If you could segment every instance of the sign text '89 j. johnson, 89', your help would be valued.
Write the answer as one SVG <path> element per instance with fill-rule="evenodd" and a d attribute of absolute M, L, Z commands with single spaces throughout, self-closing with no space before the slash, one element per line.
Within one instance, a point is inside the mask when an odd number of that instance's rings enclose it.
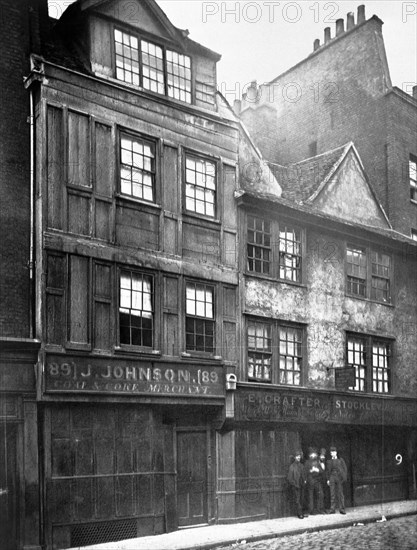
<path fill-rule="evenodd" d="M 49 356 L 46 362 L 45 375 L 45 392 L 68 392 L 77 391 L 98 393 L 149 394 L 163 394 L 187 396 L 202 396 L 219 397 L 224 395 L 223 367 L 217 366 L 198 367 L 194 365 L 186 366 L 176 364 L 140 363 L 124 360 L 116 360 L 110 361 L 99 358 L 67 358 L 60 356 Z"/>

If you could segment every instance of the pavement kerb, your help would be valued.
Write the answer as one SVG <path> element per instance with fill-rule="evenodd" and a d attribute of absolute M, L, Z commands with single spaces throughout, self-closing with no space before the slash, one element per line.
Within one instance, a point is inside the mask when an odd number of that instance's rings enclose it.
<path fill-rule="evenodd" d="M 212 550 L 218 548 L 235 545 L 243 542 L 248 543 L 257 542 L 263 540 L 268 540 L 290 536 L 294 536 L 309 533 L 330 530 L 355 526 L 359 521 L 347 518 L 344 518 L 336 523 L 324 525 L 317 525 L 310 527 L 296 529 L 280 532 L 249 535 L 240 539 L 233 538 L 229 540 L 224 540 L 220 542 L 203 543 L 193 546 L 193 550 Z M 405 512 L 391 513 L 384 515 L 387 521 L 394 518 L 416 515 L 416 511 L 403 511 Z M 380 514 L 375 516 L 361 520 L 360 523 L 364 525 L 374 523 L 381 518 Z M 190 548 L 185 549 L 190 550 Z"/>

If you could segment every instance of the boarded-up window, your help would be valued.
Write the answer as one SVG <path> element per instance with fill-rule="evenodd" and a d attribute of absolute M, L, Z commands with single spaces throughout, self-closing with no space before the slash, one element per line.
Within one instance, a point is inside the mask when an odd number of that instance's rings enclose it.
<path fill-rule="evenodd" d="M 74 112 L 69 112 L 68 117 L 68 182 L 70 185 L 87 187 L 91 187 L 90 172 L 90 126 L 88 117 Z"/>
<path fill-rule="evenodd" d="M 47 113 L 47 155 L 48 163 L 47 165 L 48 175 L 47 179 L 48 183 L 48 227 L 62 229 L 62 207 L 64 176 L 63 118 L 62 110 L 54 107 L 48 106 Z"/>
<path fill-rule="evenodd" d="M 50 344 L 64 345 L 65 323 L 65 275 L 66 264 L 65 257 L 61 255 L 55 255 L 49 254 L 47 260 L 47 282 L 46 305 L 46 329 L 47 343 Z"/>
<path fill-rule="evenodd" d="M 69 341 L 73 343 L 87 344 L 89 340 L 89 333 L 88 329 L 89 313 L 88 301 L 89 297 L 89 259 L 77 256 L 70 256 L 69 289 L 70 294 L 69 305 Z"/>
<path fill-rule="evenodd" d="M 105 264 L 95 263 L 95 279 L 94 302 L 95 311 L 94 314 L 94 348 L 102 350 L 110 350 L 112 342 L 111 339 L 112 331 L 111 320 L 111 306 L 112 302 L 111 283 L 111 267 Z"/>

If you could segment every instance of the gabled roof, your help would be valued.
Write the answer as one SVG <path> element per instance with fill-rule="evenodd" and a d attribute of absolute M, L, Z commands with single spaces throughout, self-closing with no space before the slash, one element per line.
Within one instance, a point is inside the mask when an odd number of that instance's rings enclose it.
<path fill-rule="evenodd" d="M 180 29 L 174 26 L 161 8 L 155 0 L 140 0 L 141 4 L 146 4 L 147 8 L 151 11 L 154 16 L 166 31 L 168 36 L 174 41 L 180 44 L 184 47 L 189 47 L 195 51 L 199 52 L 203 55 L 211 58 L 217 61 L 221 59 L 221 55 L 189 38 L 188 39 L 189 31 Z M 76 0 L 68 9 L 75 5 L 82 11 L 99 8 L 102 5 L 111 3 L 117 0 Z"/>
<path fill-rule="evenodd" d="M 304 202 L 311 199 L 326 183 L 331 175 L 338 167 L 348 152 L 349 147 L 354 144 L 349 143 L 335 149 L 305 160 L 285 166 L 269 162 L 271 170 L 277 178 L 281 185 L 283 192 L 283 197 L 298 202 Z"/>

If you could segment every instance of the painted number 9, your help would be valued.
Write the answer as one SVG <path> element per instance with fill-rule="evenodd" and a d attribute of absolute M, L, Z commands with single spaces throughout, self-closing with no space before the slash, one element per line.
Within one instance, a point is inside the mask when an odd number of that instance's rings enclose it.
<path fill-rule="evenodd" d="M 400 465 L 401 464 L 403 459 L 401 454 L 397 454 L 395 457 L 396 463 L 398 465 Z"/>

